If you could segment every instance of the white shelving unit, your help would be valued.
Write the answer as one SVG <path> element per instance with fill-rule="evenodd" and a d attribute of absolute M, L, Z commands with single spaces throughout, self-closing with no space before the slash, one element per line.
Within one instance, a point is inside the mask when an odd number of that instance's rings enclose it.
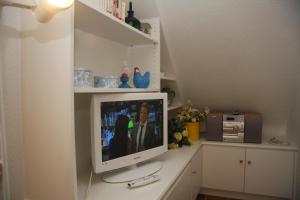
<path fill-rule="evenodd" d="M 90 132 L 90 103 L 92 94 L 147 92 L 160 92 L 160 22 L 158 18 L 140 20 L 150 24 L 152 28 L 150 36 L 130 26 L 124 22 L 104 11 L 99 7 L 88 0 L 75 0 L 74 33 L 74 68 L 83 67 L 92 71 L 93 75 L 98 76 L 118 76 L 122 73 L 124 60 L 130 67 L 129 79 L 132 79 L 133 67 L 140 67 L 140 71 L 145 72 L 150 72 L 150 83 L 149 87 L 144 89 L 132 88 L 73 88 L 74 96 L 75 132 L 76 154 L 77 182 L 77 199 L 80 200 L 84 199 L 88 184 L 89 176 L 91 168 Z M 133 86 L 132 81 L 128 81 L 130 85 Z"/>
<path fill-rule="evenodd" d="M 176 77 L 174 76 L 167 76 L 163 75 L 162 77 L 161 75 L 161 80 L 172 81 L 176 81 Z"/>
<path fill-rule="evenodd" d="M 83 30 L 86 32 L 93 34 L 97 36 L 103 37 L 116 42 L 126 45 L 138 45 L 151 44 L 155 44 L 159 43 L 157 40 L 142 32 L 132 27 L 119 19 L 104 11 L 89 1 L 87 0 L 78 0 L 75 4 L 75 11 L 76 9 L 75 18 L 75 28 Z"/>
<path fill-rule="evenodd" d="M 104 12 L 87 0 L 76 0 L 74 6 L 54 18 L 48 23 L 41 26 L 37 24 L 36 19 L 30 15 L 24 15 L 24 26 L 33 28 L 34 39 L 25 36 L 23 46 L 26 51 L 22 65 L 24 69 L 22 76 L 22 87 L 24 91 L 24 97 L 35 97 L 30 99 L 22 98 L 25 120 L 21 130 L 26 136 L 26 143 L 24 147 L 27 156 L 25 160 L 27 176 L 25 182 L 29 185 L 27 193 L 39 199 L 45 199 L 50 196 L 54 199 L 72 199 L 83 200 L 87 190 L 91 168 L 90 110 L 91 94 L 95 93 L 134 92 L 155 92 L 160 90 L 160 23 L 158 18 L 142 20 L 152 25 L 151 35 L 147 35 L 129 26 L 120 20 Z M 126 89 L 74 88 L 73 83 L 74 68 L 83 67 L 92 71 L 93 75 L 106 76 L 120 76 L 123 69 L 123 61 L 127 61 L 129 66 L 138 66 L 142 72 L 150 71 L 150 86 L 146 89 Z M 55 74 L 55 81 L 49 81 L 49 74 Z M 44 188 L 52 188 L 45 191 Z M 134 72 L 131 67 L 130 73 Z"/>
<path fill-rule="evenodd" d="M 168 111 L 173 111 L 182 107 L 182 104 L 178 88 L 176 80 L 176 76 L 172 75 L 161 75 L 161 89 L 165 87 L 169 87 L 170 88 L 174 91 L 175 91 L 175 97 L 172 103 L 168 108 Z"/>
<path fill-rule="evenodd" d="M 170 111 L 175 110 L 182 107 L 182 104 L 181 103 L 177 103 L 177 104 L 169 106 L 168 109 Z"/>
<path fill-rule="evenodd" d="M 129 82 L 133 88 L 129 89 L 109 88 L 74 88 L 74 93 L 105 93 L 140 92 L 156 92 L 160 90 L 160 22 L 158 18 L 140 20 L 151 24 L 151 35 L 146 34 L 132 27 L 121 20 L 106 12 L 89 0 L 79 0 L 75 2 L 75 14 L 74 23 L 75 31 L 74 46 L 74 68 L 81 67 L 90 69 L 94 75 L 101 76 L 114 76 L 119 77 L 124 67 L 125 62 L 133 74 L 133 67 L 140 67 L 140 71 L 145 72 L 150 72 L 150 86 L 145 89 L 140 89 L 134 88 L 132 82 Z"/>
<path fill-rule="evenodd" d="M 159 90 L 157 89 L 148 89 L 130 88 L 75 88 L 74 91 L 76 93 L 129 93 L 146 92 L 159 92 Z"/>

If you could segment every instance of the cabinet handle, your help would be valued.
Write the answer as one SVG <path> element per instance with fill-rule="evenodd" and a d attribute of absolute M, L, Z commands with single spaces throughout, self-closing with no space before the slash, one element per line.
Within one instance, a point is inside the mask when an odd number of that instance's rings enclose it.
<path fill-rule="evenodd" d="M 248 165 L 251 165 L 253 163 L 250 161 L 248 161 Z"/>
<path fill-rule="evenodd" d="M 197 171 L 193 171 L 192 174 L 197 174 Z"/>
<path fill-rule="evenodd" d="M 243 164 L 243 160 L 240 160 L 239 163 L 242 164 Z"/>

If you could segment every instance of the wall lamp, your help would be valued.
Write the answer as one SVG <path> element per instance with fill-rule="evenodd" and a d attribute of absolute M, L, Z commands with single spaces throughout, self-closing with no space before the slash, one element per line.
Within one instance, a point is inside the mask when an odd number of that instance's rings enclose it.
<path fill-rule="evenodd" d="M 35 4 L 33 5 L 28 5 L 19 3 L 15 3 L 8 0 L 0 0 L 0 6 L 9 6 L 21 8 L 28 9 L 32 10 L 35 16 L 39 22 L 47 22 L 58 12 L 66 9 L 72 6 L 74 2 L 74 0 L 34 0 Z"/>

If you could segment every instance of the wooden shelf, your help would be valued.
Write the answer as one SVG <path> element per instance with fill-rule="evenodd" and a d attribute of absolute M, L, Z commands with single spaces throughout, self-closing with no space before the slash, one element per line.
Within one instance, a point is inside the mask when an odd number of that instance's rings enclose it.
<path fill-rule="evenodd" d="M 161 91 L 159 89 L 149 88 L 145 89 L 131 88 L 75 88 L 74 91 L 74 93 L 128 93 L 145 92 L 157 92 Z"/>
<path fill-rule="evenodd" d="M 172 81 L 176 81 L 176 77 L 174 76 L 161 76 L 161 80 Z"/>
<path fill-rule="evenodd" d="M 75 28 L 79 29 L 92 34 L 98 36 L 120 43 L 126 45 L 136 45 L 151 44 L 155 44 L 159 42 L 148 35 L 132 27 L 119 19 L 104 11 L 99 8 L 97 8 L 91 3 L 87 0 L 76 0 L 75 3 Z"/>
<path fill-rule="evenodd" d="M 180 103 L 174 105 L 168 106 L 168 111 L 174 110 L 179 108 L 182 107 L 182 104 L 178 104 Z"/>

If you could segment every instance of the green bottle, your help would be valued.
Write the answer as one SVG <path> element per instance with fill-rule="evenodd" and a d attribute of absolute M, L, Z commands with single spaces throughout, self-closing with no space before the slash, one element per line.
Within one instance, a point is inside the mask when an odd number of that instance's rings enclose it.
<path fill-rule="evenodd" d="M 134 11 L 132 9 L 132 2 L 130 2 L 129 5 L 128 15 L 125 19 L 125 22 L 131 26 L 139 30 L 140 30 L 141 26 L 141 25 L 140 21 L 136 18 L 134 16 Z"/>

